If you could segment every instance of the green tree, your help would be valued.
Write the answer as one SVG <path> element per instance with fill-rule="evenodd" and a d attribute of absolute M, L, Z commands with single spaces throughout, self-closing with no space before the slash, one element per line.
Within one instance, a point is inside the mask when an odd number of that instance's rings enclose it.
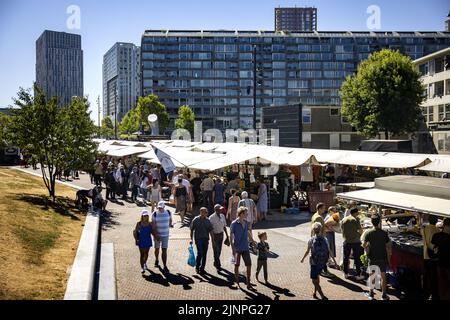
<path fill-rule="evenodd" d="M 175 122 L 175 127 L 178 129 L 185 129 L 189 131 L 191 135 L 191 137 L 194 133 L 194 131 L 195 115 L 193 111 L 189 106 L 185 105 L 179 108 L 178 113 L 178 117 Z"/>
<path fill-rule="evenodd" d="M 102 119 L 101 124 L 100 130 L 100 134 L 103 138 L 108 139 L 114 138 L 115 134 L 114 125 L 110 117 L 106 117 Z"/>
<path fill-rule="evenodd" d="M 26 149 L 28 153 L 40 162 L 43 180 L 51 198 L 55 201 L 56 191 L 56 177 L 58 172 L 67 168 L 74 169 L 80 169 L 87 166 L 91 162 L 96 151 L 96 145 L 92 138 L 94 131 L 94 124 L 90 118 L 89 103 L 85 98 L 74 98 L 68 106 L 60 107 L 56 97 L 47 100 L 42 90 L 34 84 L 34 94 L 29 90 L 20 89 L 14 103 L 19 109 L 15 109 L 8 129 L 12 138 L 12 143 L 22 149 Z"/>
<path fill-rule="evenodd" d="M 135 110 L 131 109 L 126 113 L 121 122 L 119 126 L 120 133 L 128 135 L 128 136 L 135 132 L 139 131 L 139 118 Z"/>
<path fill-rule="evenodd" d="M 356 75 L 347 77 L 342 86 L 340 93 L 342 100 L 342 115 L 363 135 L 369 138 L 375 137 L 381 132 L 385 132 L 385 138 L 389 139 L 389 133 L 396 135 L 415 132 L 418 128 L 422 118 L 420 105 L 423 101 L 423 87 L 420 81 L 420 74 L 415 68 L 410 58 L 396 51 L 386 49 L 379 52 L 371 54 L 368 59 L 359 64 Z"/>
<path fill-rule="evenodd" d="M 136 110 L 139 120 L 139 122 L 143 125 L 144 129 L 149 130 L 148 117 L 151 114 L 157 114 L 160 134 L 164 133 L 169 123 L 169 115 L 166 110 L 166 106 L 160 102 L 157 96 L 153 94 L 145 97 L 140 97 L 137 104 Z"/>
<path fill-rule="evenodd" d="M 10 124 L 11 121 L 11 117 L 5 114 L 1 113 L 0 114 L 0 147 L 4 147 L 8 145 L 10 141 L 9 133 L 8 128 Z"/>

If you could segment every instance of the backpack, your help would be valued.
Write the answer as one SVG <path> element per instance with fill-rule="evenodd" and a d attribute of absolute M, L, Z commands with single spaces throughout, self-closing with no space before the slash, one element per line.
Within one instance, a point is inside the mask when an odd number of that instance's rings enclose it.
<path fill-rule="evenodd" d="M 313 239 L 311 249 L 312 249 L 311 254 L 312 259 L 315 264 L 318 265 L 326 265 L 329 259 L 329 249 L 325 237 L 315 236 Z"/>

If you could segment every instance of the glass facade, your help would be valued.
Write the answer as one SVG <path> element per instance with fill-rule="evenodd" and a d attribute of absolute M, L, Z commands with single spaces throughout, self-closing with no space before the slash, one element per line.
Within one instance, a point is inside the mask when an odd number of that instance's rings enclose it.
<path fill-rule="evenodd" d="M 56 96 L 59 100 L 59 104 L 63 106 L 69 104 L 74 96 L 83 97 L 83 52 L 81 48 L 81 35 L 45 30 L 36 42 L 36 83 L 46 93 L 47 99 Z"/>
<path fill-rule="evenodd" d="M 220 129 L 252 127 L 253 83 L 253 45 L 256 45 L 257 81 L 257 119 L 260 120 L 260 108 L 264 106 L 280 106 L 294 104 L 340 106 L 339 90 L 346 76 L 354 74 L 360 61 L 366 59 L 370 53 L 386 48 L 398 50 L 414 59 L 450 46 L 450 33 L 440 33 L 352 32 L 280 33 L 272 32 L 266 33 L 250 31 L 146 31 L 143 36 L 141 45 L 142 69 L 142 95 L 156 94 L 168 108 L 172 121 L 176 118 L 179 106 L 186 104 L 193 108 L 197 119 L 203 120 L 203 126 Z"/>

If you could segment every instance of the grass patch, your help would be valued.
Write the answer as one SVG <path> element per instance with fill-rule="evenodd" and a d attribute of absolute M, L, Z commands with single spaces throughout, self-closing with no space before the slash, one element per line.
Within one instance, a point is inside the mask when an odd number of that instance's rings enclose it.
<path fill-rule="evenodd" d="M 0 300 L 7 299 L 63 299 L 68 277 L 67 269 L 72 265 L 85 219 L 85 215 L 76 209 L 74 203 L 76 190 L 67 186 L 57 185 L 57 199 L 55 203 L 48 201 L 47 192 L 42 179 L 16 170 L 0 168 L 0 296 Z"/>

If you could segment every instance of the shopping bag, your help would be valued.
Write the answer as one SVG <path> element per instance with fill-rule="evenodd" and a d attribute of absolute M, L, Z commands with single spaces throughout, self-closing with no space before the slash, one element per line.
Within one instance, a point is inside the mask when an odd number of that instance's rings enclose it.
<path fill-rule="evenodd" d="M 196 259 L 194 251 L 192 244 L 190 244 L 188 248 L 189 255 L 187 264 L 192 267 L 196 266 Z"/>

